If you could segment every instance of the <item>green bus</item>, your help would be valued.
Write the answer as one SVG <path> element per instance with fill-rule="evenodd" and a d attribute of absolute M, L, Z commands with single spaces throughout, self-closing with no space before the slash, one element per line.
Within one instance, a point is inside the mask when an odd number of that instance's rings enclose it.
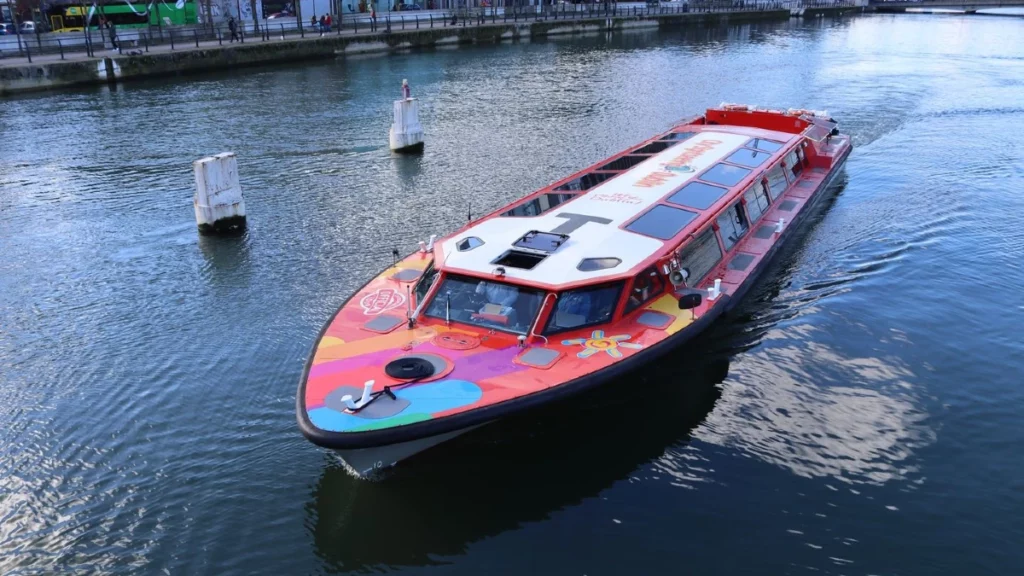
<path fill-rule="evenodd" d="M 54 32 L 72 32 L 84 30 L 86 18 L 89 18 L 88 26 L 95 31 L 100 28 L 101 23 L 112 22 L 116 28 L 135 28 L 192 24 L 197 23 L 197 12 L 195 0 L 189 0 L 167 3 L 160 0 L 155 0 L 150 4 L 131 3 L 124 0 L 120 2 L 111 2 L 95 5 L 84 5 L 54 7 L 50 10 L 49 19 Z"/>

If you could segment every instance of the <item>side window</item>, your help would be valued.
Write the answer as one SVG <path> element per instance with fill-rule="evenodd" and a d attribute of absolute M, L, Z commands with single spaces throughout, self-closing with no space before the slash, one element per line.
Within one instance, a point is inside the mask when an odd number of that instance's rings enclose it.
<path fill-rule="evenodd" d="M 744 197 L 746 210 L 751 223 L 756 223 L 763 214 L 768 208 L 770 203 L 766 189 L 766 184 L 763 182 L 756 182 L 744 193 Z"/>
<path fill-rule="evenodd" d="M 688 243 L 679 253 L 680 267 L 683 271 L 686 286 L 693 287 L 698 285 L 704 278 L 720 261 L 722 257 L 722 251 L 713 230 L 709 228 Z"/>
<path fill-rule="evenodd" d="M 637 276 L 634 280 L 624 312 L 627 314 L 638 308 L 642 305 L 663 292 L 664 288 L 664 283 L 655 267 L 650 267 Z"/>
<path fill-rule="evenodd" d="M 769 188 L 770 196 L 771 199 L 776 199 L 782 195 L 788 186 L 785 171 L 781 164 L 776 164 L 769 172 L 767 176 Z"/>
<path fill-rule="evenodd" d="M 749 227 L 747 219 L 739 203 L 736 203 L 730 207 L 717 218 L 716 222 L 719 227 L 724 247 L 728 251 L 742 238 L 747 231 Z"/>
<path fill-rule="evenodd" d="M 786 165 L 791 171 L 794 177 L 799 175 L 803 169 L 803 165 L 795 150 L 788 153 L 785 158 Z"/>
<path fill-rule="evenodd" d="M 558 298 L 556 304 L 549 317 L 544 333 L 548 334 L 603 323 L 610 321 L 614 312 L 623 284 L 623 282 L 593 287 L 588 287 L 561 293 Z"/>
<path fill-rule="evenodd" d="M 415 286 L 414 291 L 417 303 L 421 302 L 426 295 L 429 289 L 437 275 L 437 271 L 434 266 L 432 261 L 427 267 Z"/>

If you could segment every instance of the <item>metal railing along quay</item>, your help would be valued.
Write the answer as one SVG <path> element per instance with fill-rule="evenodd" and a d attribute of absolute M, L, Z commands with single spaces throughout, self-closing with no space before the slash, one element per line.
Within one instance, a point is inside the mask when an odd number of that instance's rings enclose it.
<path fill-rule="evenodd" d="M 101 57 L 110 52 L 126 55 L 141 55 L 155 50 L 164 51 L 232 44 L 263 43 L 299 38 L 384 33 L 406 30 L 444 28 L 506 23 L 596 19 L 618 17 L 648 17 L 690 13 L 750 12 L 788 9 L 789 2 L 765 2 L 745 0 L 699 0 L 694 2 L 678 2 L 660 5 L 572 4 L 521 7 L 514 10 L 500 7 L 464 9 L 457 11 L 429 11 L 409 13 L 383 13 L 375 19 L 368 15 L 343 15 L 328 29 L 322 29 L 290 19 L 286 22 L 263 21 L 257 24 L 251 22 L 239 23 L 235 40 L 227 25 L 182 27 L 152 27 L 145 29 L 126 29 L 117 31 L 115 46 L 106 30 L 21 35 L 15 47 L 10 39 L 0 49 L 0 58 L 19 56 L 31 62 L 32 58 L 47 55 L 49 60 L 88 57 Z M 821 7 L 854 6 L 853 0 L 805 1 L 803 7 Z"/>

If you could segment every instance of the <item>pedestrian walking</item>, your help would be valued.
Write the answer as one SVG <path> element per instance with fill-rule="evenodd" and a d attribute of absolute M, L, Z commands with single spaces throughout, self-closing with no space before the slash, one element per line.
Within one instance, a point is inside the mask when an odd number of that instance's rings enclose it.
<path fill-rule="evenodd" d="M 326 29 L 326 16 L 322 15 L 319 20 L 319 25 L 320 35 L 322 36 Z"/>
<path fill-rule="evenodd" d="M 326 17 L 326 32 L 331 32 L 332 21 L 332 17 L 331 14 L 327 14 Z"/>
<path fill-rule="evenodd" d="M 112 46 L 111 51 L 118 51 L 119 47 L 117 36 L 114 23 L 112 21 L 108 21 L 108 32 L 110 41 Z"/>
<path fill-rule="evenodd" d="M 377 19 L 375 5 L 371 5 L 371 29 L 372 31 L 376 31 L 376 21 Z"/>
<path fill-rule="evenodd" d="M 232 43 L 239 39 L 238 36 L 237 23 L 233 16 L 231 16 L 228 22 L 228 26 L 230 33 L 230 42 Z"/>
<path fill-rule="evenodd" d="M 317 28 L 317 19 L 315 15 L 315 14 L 311 16 L 310 26 L 312 30 Z"/>

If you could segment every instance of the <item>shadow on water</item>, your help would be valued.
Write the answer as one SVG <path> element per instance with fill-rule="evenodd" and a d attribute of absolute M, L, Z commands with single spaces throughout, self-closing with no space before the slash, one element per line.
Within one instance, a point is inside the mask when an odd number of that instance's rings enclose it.
<path fill-rule="evenodd" d="M 413 189 L 417 179 L 421 173 L 423 162 L 423 157 L 422 153 L 406 154 L 392 153 L 395 172 L 403 186 Z"/>
<path fill-rule="evenodd" d="M 545 520 L 552 513 L 594 497 L 651 460 L 663 455 L 667 447 L 688 442 L 693 429 L 709 414 L 720 395 L 719 385 L 727 376 L 730 358 L 686 347 L 671 358 L 641 370 L 633 376 L 572 399 L 492 424 L 404 463 L 380 483 L 355 480 L 339 466 L 329 464 L 314 489 L 312 502 L 307 506 L 316 552 L 330 570 L 344 571 L 366 569 L 378 564 L 419 566 L 444 563 L 437 557 L 462 554 L 468 544 L 515 528 L 524 523 Z"/>
<path fill-rule="evenodd" d="M 251 272 L 250 233 L 248 229 L 239 233 L 225 236 L 198 234 L 198 246 L 205 261 L 204 274 L 208 279 L 227 277 L 232 278 L 249 276 Z"/>

